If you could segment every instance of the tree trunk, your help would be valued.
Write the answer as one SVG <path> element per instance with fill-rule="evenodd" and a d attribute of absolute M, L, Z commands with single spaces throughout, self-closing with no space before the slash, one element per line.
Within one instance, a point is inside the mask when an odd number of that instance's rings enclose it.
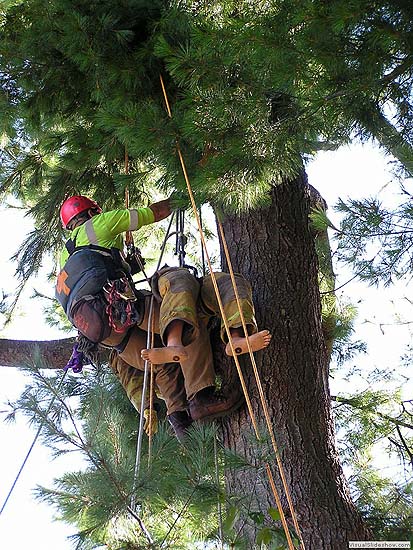
<path fill-rule="evenodd" d="M 0 339 L 0 366 L 12 367 L 25 366 L 32 364 L 33 360 L 37 353 L 41 356 L 44 364 L 44 368 L 51 368 L 56 369 L 63 368 L 67 363 L 70 357 L 75 338 L 65 338 L 67 339 L 44 341 L 14 340 L 4 339 Z"/>
<path fill-rule="evenodd" d="M 266 351 L 257 354 L 257 363 L 275 434 L 293 503 L 307 550 L 346 550 L 349 540 L 364 540 L 369 538 L 369 534 L 351 500 L 336 450 L 328 384 L 328 360 L 321 322 L 321 311 L 318 284 L 318 266 L 313 233 L 309 227 L 310 193 L 305 174 L 296 179 L 272 187 L 270 207 L 236 217 L 227 217 L 223 225 L 234 269 L 244 275 L 252 284 L 258 324 L 260 328 L 268 328 L 273 334 L 272 342 Z M 269 521 L 268 508 L 276 506 L 264 471 L 257 484 L 257 471 L 228 471 L 226 479 L 230 493 L 240 493 L 252 499 L 252 511 L 263 511 Z M 255 445 L 251 445 L 252 424 L 244 406 L 240 411 L 221 422 L 224 445 L 243 454 L 255 464 L 257 460 Z M 265 421 L 252 369 L 244 368 L 253 408 L 259 423 L 264 427 Z M 273 455 L 271 463 L 279 493 L 284 495 Z M 282 500 L 288 523 L 292 525 L 287 503 L 283 495 Z M 255 525 L 250 525 L 251 547 Z"/>

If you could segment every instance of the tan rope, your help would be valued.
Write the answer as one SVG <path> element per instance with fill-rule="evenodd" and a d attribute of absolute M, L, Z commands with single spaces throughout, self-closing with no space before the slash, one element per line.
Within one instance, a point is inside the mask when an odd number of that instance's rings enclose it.
<path fill-rule="evenodd" d="M 291 537 L 285 515 L 282 506 L 280 498 L 276 488 L 275 483 L 272 472 L 270 466 L 268 462 L 266 462 L 265 465 L 266 470 L 270 485 L 272 489 L 276 502 L 277 507 L 280 514 L 280 517 L 287 540 L 289 547 L 295 548 L 293 543 Z"/>
<path fill-rule="evenodd" d="M 201 240 L 210 272 L 211 279 L 215 292 L 221 315 L 222 320 L 224 324 L 230 347 L 236 366 L 246 401 L 248 409 L 257 439 L 260 440 L 260 436 L 255 415 L 252 409 L 251 402 L 236 352 L 234 346 L 230 329 L 223 305 L 220 293 L 207 248 L 204 233 L 201 225 L 197 208 L 192 189 L 179 143 L 176 143 L 178 156 L 180 161 L 191 204 Z M 270 483 L 279 511 L 288 544 L 290 550 L 294 550 L 294 547 L 276 487 L 271 474 Z M 169 118 L 173 118 L 162 76 L 160 74 L 160 81 Z M 267 467 L 267 474 L 272 472 Z"/>
<path fill-rule="evenodd" d="M 291 496 L 286 478 L 274 432 L 269 413 L 268 406 L 264 393 L 254 354 L 249 341 L 246 323 L 240 300 L 238 289 L 228 248 L 221 221 L 218 218 L 217 223 L 221 238 L 225 255 L 227 262 L 235 295 L 243 328 L 252 365 L 263 409 L 267 427 L 269 432 L 279 471 L 291 513 L 295 529 L 301 545 L 302 549 L 305 550 L 305 548 Z"/>

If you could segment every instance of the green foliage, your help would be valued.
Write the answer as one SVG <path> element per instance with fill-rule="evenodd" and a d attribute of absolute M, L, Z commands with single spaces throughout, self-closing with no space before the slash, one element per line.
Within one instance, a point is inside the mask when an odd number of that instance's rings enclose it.
<path fill-rule="evenodd" d="M 32 0 L 28 2 L 8 2 L 1 7 L 0 32 L 2 47 L 0 51 L 2 163 L 0 178 L 2 193 L 12 193 L 29 206 L 36 223 L 36 232 L 19 257 L 23 278 L 46 251 L 55 252 L 61 241 L 56 210 L 68 193 L 87 193 L 107 208 L 122 204 L 122 189 L 128 182 L 133 203 L 139 203 L 148 184 L 157 181 L 163 192 L 185 189 L 175 149 L 177 139 L 181 144 L 197 199 L 235 211 L 263 205 L 268 199 L 269 186 L 302 170 L 302 159 L 318 150 L 347 142 L 356 134 L 362 138 L 373 136 L 399 159 L 407 170 L 411 170 L 411 16 L 408 6 L 390 2 L 374 5 L 364 0 L 355 0 L 344 7 L 341 2 L 300 2 L 254 3 L 211 2 L 206 7 L 196 2 L 170 2 L 138 0 L 75 3 L 69 0 Z M 174 117 L 167 118 L 159 77 L 163 73 Z M 131 177 L 122 176 L 125 148 L 129 153 Z M 390 106 L 395 114 L 390 122 L 383 111 Z"/>
<path fill-rule="evenodd" d="M 391 391 L 367 389 L 352 395 L 339 395 L 334 398 L 334 410 L 338 432 L 340 454 L 344 463 L 352 472 L 349 478 L 353 499 L 378 540 L 408 540 L 412 531 L 412 488 L 411 484 L 413 447 L 413 413 L 411 401 L 401 401 L 400 390 Z M 367 382 L 371 385 L 378 381 L 395 382 L 390 373 L 380 372 L 373 372 Z M 384 450 L 390 458 L 393 466 L 388 473 L 377 458 Z"/>
<path fill-rule="evenodd" d="M 0 9 L 0 195 L 15 195 L 29 211 L 37 226 L 16 255 L 22 284 L 39 268 L 46 253 L 56 256 L 64 238 L 58 220 L 58 207 L 69 193 L 89 194 L 105 208 L 122 206 L 125 186 L 129 187 L 132 205 L 145 203 L 154 185 L 163 193 L 186 191 L 176 153 L 177 140 L 183 152 L 198 204 L 208 202 L 221 209 L 236 212 L 267 204 L 270 186 L 296 175 L 313 152 L 348 142 L 355 136 L 362 140 L 373 137 L 402 164 L 406 172 L 412 174 L 412 8 L 408 2 L 326 1 L 251 2 L 247 0 L 210 2 L 142 0 L 74 2 L 70 0 L 6 1 Z M 80 531 L 79 548 L 90 547 L 112 537 L 114 547 L 146 544 L 124 513 L 131 486 L 134 423 L 125 411 L 124 399 L 113 400 L 114 388 L 102 373 L 93 384 L 68 378 L 63 387 L 67 399 L 58 398 L 44 427 L 44 439 L 56 455 L 67 451 L 67 444 L 83 453 L 90 469 L 64 477 L 51 492 L 42 491 L 43 498 L 59 499 L 66 518 L 76 522 Z M 159 539 L 168 535 L 172 518 L 185 517 L 185 528 L 173 530 L 173 548 L 183 547 L 190 528 L 201 538 L 209 525 L 212 502 L 219 492 L 210 475 L 209 445 L 201 431 L 189 443 L 196 460 L 162 431 L 153 450 L 157 457 L 151 477 L 144 472 L 138 482 L 142 516 Z M 393 217 L 378 204 L 351 204 L 342 233 L 343 259 L 354 262 L 361 276 L 374 281 L 400 276 L 410 271 L 410 210 L 406 207 Z M 326 262 L 322 271 L 325 340 L 345 341 L 351 330 L 351 308 L 344 309 L 341 319 L 333 295 L 334 281 L 328 249 L 320 244 L 319 257 Z M 37 424 L 43 420 L 53 382 L 39 373 L 17 405 Z M 371 444 L 377 436 L 370 431 L 373 420 L 384 434 L 392 422 L 369 410 L 378 395 L 362 395 L 351 403 L 366 418 L 360 422 L 360 437 L 354 444 Z M 167 116 L 158 75 L 163 74 L 172 108 L 172 120 Z M 376 260 L 370 258 L 371 229 L 384 251 Z M 260 545 L 275 537 L 271 524 L 261 524 Z M 130 176 L 124 174 L 125 150 L 130 158 Z M 115 523 L 127 523 L 124 533 L 116 532 Z M 109 392 L 113 401 L 110 408 L 104 405 Z M 90 498 L 81 511 L 78 504 Z M 312 220 L 321 224 L 320 214 Z"/>
<path fill-rule="evenodd" d="M 357 309 L 343 298 L 338 298 L 333 264 L 333 255 L 327 230 L 330 228 L 335 229 L 327 215 L 325 205 L 321 205 L 312 209 L 310 216 L 311 225 L 315 235 L 315 244 L 319 265 L 319 282 L 322 311 L 322 326 L 328 354 L 340 365 L 352 358 L 358 353 L 367 351 L 365 343 L 353 339 L 354 327 L 354 321 L 357 315 Z"/>
<path fill-rule="evenodd" d="M 413 500 L 412 486 L 411 482 L 401 484 L 396 482 L 392 478 L 382 477 L 367 461 L 367 464 L 359 464 L 354 473 L 353 486 L 357 505 L 373 530 L 375 537 L 380 540 L 412 540 L 413 522 L 412 512 Z"/>
<path fill-rule="evenodd" d="M 352 265 L 359 278 L 371 284 L 382 282 L 387 286 L 410 273 L 413 268 L 412 246 L 413 212 L 409 198 L 408 202 L 401 204 L 393 210 L 387 209 L 377 198 L 371 198 L 360 200 L 339 201 L 336 209 L 344 215 L 340 230 L 337 235 L 339 260 Z"/>
<path fill-rule="evenodd" d="M 222 540 L 235 548 L 246 550 L 250 543 L 242 532 L 243 526 L 257 527 L 257 544 L 270 544 L 269 548 L 280 550 L 286 548 L 285 537 L 280 526 L 280 517 L 277 509 L 269 508 L 266 514 L 253 511 L 252 496 L 229 495 L 224 489 L 223 481 L 226 469 L 244 471 L 251 468 L 257 473 L 257 482 L 261 483 L 265 477 L 264 463 L 269 459 L 266 439 L 254 450 L 253 465 L 236 453 L 223 449 L 218 443 L 216 457 L 214 450 L 217 433 L 215 426 L 193 426 L 183 446 L 172 436 L 163 422 L 153 441 L 149 460 L 147 439 L 144 439 L 138 478 L 134 482 L 136 425 L 136 413 L 125 397 L 120 386 L 110 373 L 91 370 L 76 376 L 44 375 L 40 355 L 25 370 L 31 380 L 18 400 L 9 406 L 8 421 L 15 420 L 17 414 L 24 414 L 35 427 L 42 427 L 41 436 L 54 457 L 77 453 L 81 459 L 80 469 L 68 472 L 53 482 L 53 487 L 36 487 L 36 497 L 58 509 L 58 518 L 74 526 L 77 532 L 72 538 L 79 550 L 97 548 L 103 544 L 110 548 L 162 548 L 191 549 L 196 541 L 212 545 L 221 541 L 217 525 L 222 524 Z M 129 509 L 133 486 L 136 505 L 136 512 L 154 540 L 153 546 L 149 544 Z M 219 523 L 218 502 L 221 506 L 222 519 Z"/>
<path fill-rule="evenodd" d="M 350 432 L 343 441 L 348 450 L 343 452 L 344 456 L 348 456 L 354 453 L 355 449 L 364 449 L 369 448 L 377 442 L 392 433 L 397 422 L 397 418 L 391 416 L 395 406 L 400 400 L 399 392 L 389 393 L 382 391 L 367 390 L 351 396 L 337 396 L 336 401 L 338 404 L 335 409 L 338 426 L 343 428 L 347 423 L 352 427 Z"/>
<path fill-rule="evenodd" d="M 113 375 L 107 372 L 90 370 L 77 376 L 45 375 L 40 355 L 24 370 L 31 379 L 19 399 L 9 406 L 8 421 L 15 420 L 16 414 L 24 414 L 33 426 L 40 427 L 42 440 L 54 457 L 77 453 L 81 459 L 81 469 L 70 471 L 54 481 L 53 487 L 37 487 L 36 497 L 58 509 L 58 518 L 74 526 L 78 532 L 73 538 L 79 550 L 96 548 L 103 544 L 110 548 L 192 548 L 193 541 L 218 541 L 218 526 L 217 503 L 222 505 L 223 534 L 226 541 L 236 541 L 237 548 L 247 548 L 248 544 L 234 526 L 236 521 L 244 517 L 252 518 L 249 502 L 239 496 L 226 494 L 223 487 L 225 468 L 238 469 L 254 468 L 259 476 L 265 476 L 261 461 L 256 465 L 249 464 L 241 457 L 218 446 L 215 458 L 214 448 L 217 434 L 215 426 L 197 426 L 192 429 L 184 445 L 180 444 L 163 423 L 152 443 L 150 460 L 148 453 L 148 441 L 144 439 L 138 479 L 134 480 L 137 420 L 136 414 Z M 133 486 L 137 514 L 155 541 L 150 547 L 134 517 L 128 512 Z M 216 459 L 218 467 L 218 479 L 216 475 Z"/>

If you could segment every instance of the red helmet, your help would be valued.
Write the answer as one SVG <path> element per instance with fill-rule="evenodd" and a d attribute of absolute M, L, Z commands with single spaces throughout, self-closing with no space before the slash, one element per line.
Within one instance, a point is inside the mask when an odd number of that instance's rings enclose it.
<path fill-rule="evenodd" d="M 96 209 L 100 214 L 102 211 L 101 207 L 95 202 L 87 197 L 79 195 L 81 196 L 73 196 L 66 199 L 63 203 L 60 209 L 60 218 L 65 229 L 71 220 L 76 216 L 82 212 L 88 210 L 92 208 Z"/>

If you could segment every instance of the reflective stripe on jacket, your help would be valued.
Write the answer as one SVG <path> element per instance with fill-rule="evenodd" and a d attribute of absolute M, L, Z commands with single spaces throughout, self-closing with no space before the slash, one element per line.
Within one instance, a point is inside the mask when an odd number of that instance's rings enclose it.
<path fill-rule="evenodd" d="M 96 245 L 108 249 L 115 248 L 123 250 L 123 240 L 122 233 L 138 229 L 155 221 L 153 211 L 148 207 L 145 208 L 114 210 L 96 215 L 91 218 L 83 224 L 72 231 L 69 238 L 76 243 L 76 246 L 86 246 L 90 244 Z M 69 257 L 69 253 L 65 247 L 61 252 L 60 261 L 60 266 L 63 267 Z"/>

